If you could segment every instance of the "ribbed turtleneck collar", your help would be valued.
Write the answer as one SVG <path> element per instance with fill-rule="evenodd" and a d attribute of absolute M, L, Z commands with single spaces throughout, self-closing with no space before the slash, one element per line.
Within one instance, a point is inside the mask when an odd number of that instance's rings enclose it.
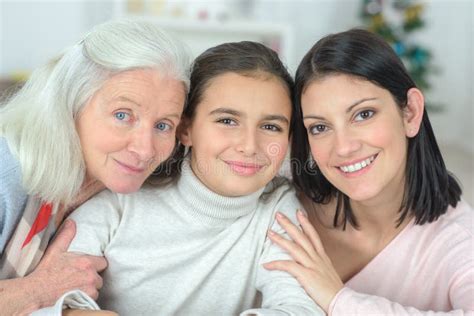
<path fill-rule="evenodd" d="M 223 226 L 230 224 L 240 217 L 248 214 L 254 211 L 257 207 L 260 196 L 263 193 L 264 187 L 252 194 L 239 197 L 229 197 L 220 195 L 207 188 L 197 177 L 191 169 L 189 158 L 183 161 L 181 174 L 176 187 L 179 198 L 198 220 L 207 224 Z"/>

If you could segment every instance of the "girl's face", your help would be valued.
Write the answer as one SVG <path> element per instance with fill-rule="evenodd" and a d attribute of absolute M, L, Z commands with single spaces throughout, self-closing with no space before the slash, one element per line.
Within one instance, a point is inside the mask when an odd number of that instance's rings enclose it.
<path fill-rule="evenodd" d="M 408 117 L 401 111 L 388 91 L 375 85 L 370 82 L 345 75 L 334 75 L 311 83 L 304 92 L 301 99 L 305 127 L 307 131 L 312 154 L 320 170 L 328 181 L 355 201 L 383 201 L 399 197 L 404 188 L 405 171 L 407 152 L 407 136 L 414 136 L 412 126 Z"/>
<path fill-rule="evenodd" d="M 192 146 L 191 155 L 191 167 L 198 178 L 211 190 L 221 195 L 228 196 L 240 196 L 250 194 L 262 188 L 271 181 L 278 171 L 287 152 L 291 114 L 291 102 L 288 91 L 280 80 L 267 74 L 256 74 L 252 77 L 240 75 L 235 73 L 225 73 L 212 79 L 203 94 L 201 101 L 197 106 L 194 119 L 183 129 L 181 140 L 184 145 Z"/>
<path fill-rule="evenodd" d="M 86 166 L 87 178 L 100 181 L 110 190 L 121 193 L 129 193 L 138 190 L 146 179 L 161 162 L 169 157 L 175 145 L 175 132 L 182 113 L 185 97 L 185 92 L 183 84 L 177 80 L 161 76 L 156 71 L 143 69 L 123 72 L 107 80 L 101 89 L 95 93 L 89 102 L 85 105 L 76 122 L 77 129 L 80 139 Z"/>

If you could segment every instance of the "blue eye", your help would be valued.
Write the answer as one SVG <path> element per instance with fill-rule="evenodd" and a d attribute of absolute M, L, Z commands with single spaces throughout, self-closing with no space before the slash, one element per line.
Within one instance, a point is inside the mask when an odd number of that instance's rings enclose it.
<path fill-rule="evenodd" d="M 355 116 L 355 121 L 363 121 L 368 119 L 374 115 L 376 113 L 372 110 L 364 110 L 360 112 Z"/>
<path fill-rule="evenodd" d="M 309 133 L 313 135 L 317 135 L 322 133 L 326 131 L 327 131 L 328 127 L 324 125 L 320 124 L 316 124 L 318 125 L 314 125 L 308 128 Z"/>
<path fill-rule="evenodd" d="M 126 112 L 120 111 L 115 113 L 114 114 L 115 118 L 121 121 L 129 121 L 130 119 L 130 114 Z"/>
<path fill-rule="evenodd" d="M 171 129 L 171 126 L 169 124 L 162 122 L 158 122 L 160 123 L 156 124 L 155 128 L 161 131 L 167 131 Z"/>

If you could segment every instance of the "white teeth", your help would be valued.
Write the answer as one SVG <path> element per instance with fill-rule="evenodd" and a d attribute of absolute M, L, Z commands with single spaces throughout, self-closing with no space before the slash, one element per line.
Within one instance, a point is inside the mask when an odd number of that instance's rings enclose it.
<path fill-rule="evenodd" d="M 367 159 L 360 162 L 356 163 L 352 165 L 343 166 L 339 167 L 340 169 L 341 170 L 346 173 L 350 173 L 361 170 L 369 165 L 374 161 L 375 157 L 376 156 L 374 156 L 367 158 Z"/>

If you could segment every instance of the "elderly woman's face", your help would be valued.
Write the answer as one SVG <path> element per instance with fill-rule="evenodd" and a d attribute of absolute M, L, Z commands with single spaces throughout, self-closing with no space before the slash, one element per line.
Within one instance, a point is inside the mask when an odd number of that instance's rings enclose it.
<path fill-rule="evenodd" d="M 169 157 L 174 147 L 176 128 L 179 123 L 185 100 L 185 91 L 183 83 L 169 77 L 163 77 L 157 71 L 149 69 L 142 69 L 123 72 L 107 80 L 101 89 L 96 92 L 80 114 L 76 124 L 86 165 L 87 179 L 100 181 L 110 190 L 121 193 L 129 193 L 138 190 L 146 179 L 160 163 Z"/>

